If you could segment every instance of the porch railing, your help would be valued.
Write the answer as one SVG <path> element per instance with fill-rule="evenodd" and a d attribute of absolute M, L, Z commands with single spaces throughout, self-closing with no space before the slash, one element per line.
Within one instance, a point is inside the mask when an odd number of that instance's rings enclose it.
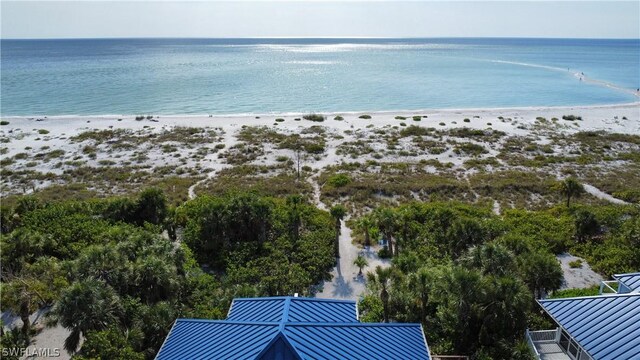
<path fill-rule="evenodd" d="M 559 336 L 560 334 L 559 329 L 552 330 L 548 330 L 530 331 L 528 328 L 526 331 L 526 336 L 527 342 L 532 351 L 537 359 L 540 359 L 541 357 L 535 344 L 537 342 L 559 342 Z"/>

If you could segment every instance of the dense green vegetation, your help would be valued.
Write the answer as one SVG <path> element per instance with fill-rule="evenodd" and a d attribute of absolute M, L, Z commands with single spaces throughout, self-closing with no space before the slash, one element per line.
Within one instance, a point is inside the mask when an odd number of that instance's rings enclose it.
<path fill-rule="evenodd" d="M 28 316 L 39 308 L 49 308 L 49 321 L 59 323 L 72 332 L 64 343 L 65 350 L 76 351 L 81 338 L 87 339 L 75 358 L 82 359 L 149 359 L 154 357 L 176 317 L 188 317 L 217 319 L 224 318 L 233 297 L 309 294 L 314 284 L 329 277 L 329 270 L 335 263 L 334 253 L 335 223 L 330 214 L 316 209 L 298 195 L 283 199 L 264 197 L 251 193 L 230 194 L 220 197 L 200 197 L 177 208 L 168 207 L 164 194 L 155 188 L 141 192 L 135 199 L 128 197 L 45 203 L 34 197 L 22 197 L 11 207 L 2 207 L 2 311 L 11 310 L 21 318 L 26 326 L 7 333 L 2 337 L 2 347 L 25 347 L 33 333 Z"/>
<path fill-rule="evenodd" d="M 471 355 L 473 359 L 527 359 L 522 343 L 524 328 L 541 329 L 553 326 L 540 312 L 533 299 L 548 294 L 553 297 L 592 295 L 597 288 L 559 290 L 561 274 L 555 255 L 566 252 L 582 257 L 596 271 L 604 275 L 640 270 L 640 211 L 637 206 L 612 205 L 585 192 L 582 181 L 629 203 L 640 203 L 640 136 L 592 131 L 566 132 L 556 130 L 579 128 L 579 116 L 567 115 L 567 121 L 539 117 L 534 124 L 519 123 L 517 129 L 532 131 L 522 136 L 495 130 L 420 126 L 421 116 L 398 117 L 396 125 L 376 126 L 364 120 L 335 129 L 324 115 L 312 114 L 302 117 L 312 122 L 293 131 L 271 127 L 245 125 L 228 135 L 220 128 L 122 129 L 90 130 L 68 138 L 77 151 L 27 146 L 2 159 L 3 196 L 1 209 L 2 311 L 9 309 L 28 323 L 28 315 L 39 309 L 50 310 L 51 318 L 72 331 L 66 347 L 73 349 L 81 337 L 85 341 L 76 359 L 152 359 L 175 317 L 223 318 L 234 296 L 311 295 L 319 281 L 327 279 L 340 249 L 341 220 L 346 219 L 356 243 L 367 245 L 389 240 L 378 255 L 393 259 L 391 268 L 370 269 L 364 256 L 352 262 L 368 278 L 369 290 L 359 306 L 363 321 L 421 321 L 433 353 Z M 24 347 L 37 330 L 29 325 L 3 334 L 2 347 Z M 321 211 L 308 203 L 318 195 L 329 211 Z M 188 201 L 188 189 L 197 182 L 197 199 Z M 489 124 L 477 116 L 462 122 Z M 517 123 L 515 119 L 498 117 L 496 121 Z M 148 185 L 160 190 L 139 191 Z"/>
<path fill-rule="evenodd" d="M 379 321 L 422 322 L 433 354 L 465 354 L 481 359 L 527 359 L 528 351 L 522 342 L 526 328 L 544 328 L 552 325 L 541 314 L 534 300 L 561 288 L 562 272 L 554 254 L 568 251 L 586 257 L 593 268 L 604 274 L 633 271 L 640 267 L 640 213 L 637 208 L 618 206 L 559 206 L 543 211 L 510 210 L 497 217 L 490 208 L 453 203 L 419 203 L 415 202 L 392 208 L 379 208 L 355 221 L 362 242 L 365 237 L 388 239 L 388 253 L 394 257 L 390 268 L 378 268 L 368 274 L 369 293 L 361 303 L 360 310 L 364 321 Z M 593 290 L 559 292 L 557 296 L 592 294 Z"/>

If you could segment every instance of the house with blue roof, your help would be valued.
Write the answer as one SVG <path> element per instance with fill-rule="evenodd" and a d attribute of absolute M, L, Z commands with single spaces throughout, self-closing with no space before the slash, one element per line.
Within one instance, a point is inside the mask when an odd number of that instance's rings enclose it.
<path fill-rule="evenodd" d="M 640 360 L 640 273 L 614 275 L 615 280 L 603 282 L 600 288 L 600 295 L 593 296 L 539 300 L 539 304 L 558 325 L 556 330 L 527 331 L 527 341 L 538 359 L 547 360 Z"/>
<path fill-rule="evenodd" d="M 280 360 L 299 359 L 402 359 L 432 360 L 421 324 L 395 323 L 360 323 L 356 301 L 292 297 L 268 297 L 264 298 L 238 298 L 233 301 L 226 320 L 177 319 L 157 355 L 157 360 L 176 359 L 274 359 Z"/>

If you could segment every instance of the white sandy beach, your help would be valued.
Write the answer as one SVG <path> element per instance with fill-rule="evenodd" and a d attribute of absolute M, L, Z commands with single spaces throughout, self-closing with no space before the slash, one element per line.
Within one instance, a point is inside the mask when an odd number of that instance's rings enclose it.
<path fill-rule="evenodd" d="M 72 143 L 69 138 L 91 130 L 123 129 L 130 130 L 142 135 L 166 133 L 175 127 L 201 127 L 215 130 L 220 137 L 218 142 L 225 145 L 224 153 L 239 142 L 236 136 L 243 126 L 266 126 L 288 135 L 296 134 L 313 126 L 322 126 L 329 135 L 323 156 L 307 161 L 303 164 L 317 170 L 332 165 L 355 160 L 346 154 L 336 154 L 336 150 L 341 144 L 371 137 L 377 129 L 395 127 L 401 130 L 401 123 L 442 130 L 455 128 L 492 129 L 516 136 L 533 136 L 539 144 L 546 144 L 550 134 L 601 130 L 614 133 L 640 134 L 640 102 L 630 104 L 572 107 L 542 107 L 483 109 L 454 109 L 399 112 L 341 113 L 325 114 L 325 122 L 314 122 L 300 119 L 304 114 L 224 116 L 155 116 L 151 119 L 136 121 L 134 115 L 25 117 L 3 117 L 10 124 L 0 127 L 0 135 L 3 139 L 3 158 L 13 157 L 17 154 L 26 155 L 24 159 L 15 159 L 10 169 L 15 170 L 26 169 L 43 173 L 63 174 L 65 167 L 57 161 L 28 162 L 31 157 L 41 151 L 62 150 L 65 154 L 57 160 L 69 162 L 78 158 L 85 143 Z M 197 149 L 182 147 L 177 144 L 180 157 L 170 156 L 162 151 L 158 146 L 114 151 L 109 144 L 102 144 L 96 157 L 82 159 L 84 166 L 97 167 L 109 162 L 116 164 L 130 158 L 137 152 L 143 152 L 148 159 L 144 164 L 151 168 L 162 166 L 182 166 L 186 168 L 196 168 L 201 175 L 211 177 L 218 171 L 230 166 L 218 153 L 210 153 L 203 158 L 190 157 Z M 452 164 L 459 168 L 469 157 L 449 150 L 440 154 L 422 154 L 410 157 L 399 155 L 391 156 L 384 161 L 406 161 L 435 160 Z M 257 165 L 274 165 L 279 155 L 294 158 L 291 150 L 274 148 L 265 143 L 265 154 L 250 163 Z M 48 186 L 56 182 L 49 180 L 35 183 L 19 189 L 16 184 L 3 183 L 3 194 L 23 193 Z M 540 129 L 538 118 L 559 119 L 547 124 L 553 128 Z M 485 157 L 495 156 L 498 152 L 488 144 L 476 140 L 479 145 L 487 145 L 489 152 Z M 561 120 L 564 115 L 581 116 L 581 121 Z M 370 145 L 376 150 L 383 150 L 386 145 L 382 142 Z M 372 159 L 370 155 L 363 155 L 356 160 L 361 161 Z M 333 120 L 336 115 L 343 115 L 344 121 Z M 215 144 L 198 144 L 203 147 L 211 149 Z M 358 118 L 364 114 L 370 115 L 371 119 Z M 194 196 L 196 191 L 190 189 L 190 197 Z M 412 116 L 420 116 L 419 121 L 414 121 Z M 398 121 L 397 116 L 407 117 Z M 279 118 L 285 121 L 274 122 Z"/>
<path fill-rule="evenodd" d="M 0 135 L 11 138 L 6 156 L 12 156 L 29 146 L 33 147 L 47 145 L 51 147 L 65 147 L 66 139 L 85 131 L 109 129 L 127 129 L 136 130 L 149 129 L 159 131 L 168 130 L 176 126 L 221 128 L 228 134 L 234 135 L 242 126 L 272 126 L 283 132 L 295 133 L 303 128 L 318 125 L 341 132 L 345 130 L 354 129 L 370 130 L 386 126 L 396 126 L 401 122 L 396 116 L 406 117 L 405 124 L 442 129 L 465 127 L 476 129 L 491 129 L 503 131 L 508 134 L 521 135 L 529 133 L 537 118 L 542 117 L 547 119 L 558 118 L 565 132 L 600 130 L 629 134 L 640 134 L 640 101 L 630 104 L 568 107 L 536 107 L 514 108 L 424 110 L 408 111 L 340 113 L 325 113 L 326 118 L 325 122 L 294 121 L 305 114 L 224 116 L 210 115 L 159 115 L 150 120 L 135 121 L 135 115 L 40 116 L 2 117 L 11 123 L 0 128 Z M 581 121 L 561 121 L 562 115 L 574 115 L 583 117 Z M 45 129 L 50 132 L 45 135 L 38 134 L 38 129 Z M 332 120 L 337 115 L 344 116 L 344 121 Z M 420 121 L 412 121 L 412 116 L 424 116 Z M 362 114 L 371 115 L 371 119 L 359 119 Z M 274 124 L 275 118 L 281 118 L 286 121 Z M 349 137 L 345 136 L 345 141 L 349 141 Z M 469 122 L 462 121 L 470 118 Z"/>
<path fill-rule="evenodd" d="M 462 127 L 485 129 L 489 127 L 511 133 L 525 133 L 516 128 L 518 124 L 525 125 L 532 125 L 538 117 L 553 118 L 571 114 L 583 117 L 575 131 L 596 130 L 634 134 L 640 134 L 640 101 L 626 104 L 555 107 L 490 108 L 405 110 L 377 112 L 346 112 L 318 113 L 326 116 L 327 120 L 319 124 L 307 121 L 295 122 L 294 119 L 306 115 L 301 113 L 234 115 L 159 115 L 150 120 L 135 121 L 135 115 L 87 115 L 49 116 L 43 115 L 35 116 L 3 116 L 3 120 L 11 121 L 10 125 L 2 128 L 2 135 L 12 129 L 27 133 L 34 128 L 44 128 L 58 134 L 65 134 L 71 137 L 74 133 L 95 129 L 119 128 L 138 129 L 148 126 L 159 128 L 166 126 L 219 127 L 226 130 L 245 125 L 250 126 L 272 125 L 277 117 L 286 120 L 276 126 L 281 129 L 296 129 L 302 126 L 320 125 L 338 129 L 349 129 L 352 125 L 363 128 L 371 123 L 376 126 L 397 125 L 396 116 L 405 116 L 408 124 L 441 128 Z M 500 123 L 498 117 L 511 118 L 516 121 L 510 124 Z M 428 116 L 419 122 L 412 122 L 411 117 L 415 115 Z M 343 116 L 345 121 L 333 121 L 333 117 L 339 115 Z M 372 115 L 370 120 L 357 118 L 364 114 Z M 474 119 L 480 119 L 466 124 L 461 121 L 466 118 Z M 492 122 L 491 127 L 481 120 Z M 445 122 L 444 126 L 439 126 L 439 122 Z"/>

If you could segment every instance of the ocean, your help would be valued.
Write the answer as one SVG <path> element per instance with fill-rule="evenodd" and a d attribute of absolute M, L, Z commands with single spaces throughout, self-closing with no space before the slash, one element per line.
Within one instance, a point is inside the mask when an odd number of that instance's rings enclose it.
<path fill-rule="evenodd" d="M 536 39 L 462 39 L 101 39 L 55 40 L 0 40 L 1 59 L 0 114 L 4 116 L 134 114 L 174 115 L 181 114 L 253 114 L 408 110 L 450 108 L 481 108 L 610 104 L 637 101 L 636 89 L 640 87 L 640 40 Z"/>

